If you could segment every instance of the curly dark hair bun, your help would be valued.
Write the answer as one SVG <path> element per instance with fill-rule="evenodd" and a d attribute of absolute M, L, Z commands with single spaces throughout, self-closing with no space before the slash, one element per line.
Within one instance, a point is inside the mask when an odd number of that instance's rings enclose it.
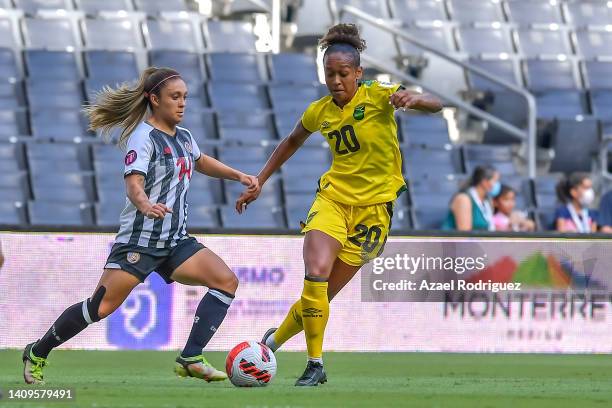
<path fill-rule="evenodd" d="M 319 40 L 319 45 L 322 51 L 336 44 L 348 44 L 352 46 L 360 53 L 366 49 L 366 41 L 361 38 L 357 26 L 351 23 L 340 23 L 330 28 L 325 36 Z"/>

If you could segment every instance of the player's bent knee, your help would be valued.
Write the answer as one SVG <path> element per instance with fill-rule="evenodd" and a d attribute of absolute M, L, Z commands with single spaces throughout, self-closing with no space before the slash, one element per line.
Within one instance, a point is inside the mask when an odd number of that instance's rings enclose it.
<path fill-rule="evenodd" d="M 98 322 L 99 321 L 106 316 L 101 316 L 100 312 L 100 308 L 104 298 L 106 291 L 106 286 L 100 286 L 92 296 L 88 298 L 84 306 L 84 317 L 88 323 Z"/>
<path fill-rule="evenodd" d="M 239 284 L 239 280 L 235 274 L 231 273 L 226 276 L 221 284 L 220 288 L 227 292 L 231 293 L 232 295 L 235 294 Z"/>

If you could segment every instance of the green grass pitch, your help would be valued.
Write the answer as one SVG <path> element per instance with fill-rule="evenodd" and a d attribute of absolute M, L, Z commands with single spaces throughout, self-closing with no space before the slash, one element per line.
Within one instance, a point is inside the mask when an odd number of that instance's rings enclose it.
<path fill-rule="evenodd" d="M 42 388 L 73 388 L 76 400 L 70 404 L 55 402 L 24 403 L 6 400 L 7 388 L 23 387 L 20 350 L 1 350 L 0 355 L 0 387 L 5 395 L 0 402 L 1 407 L 136 407 L 269 407 L 513 407 L 569 407 L 576 408 L 612 406 L 612 355 L 463 354 L 431 353 L 325 353 L 325 362 L 329 383 L 315 388 L 297 388 L 292 385 L 305 366 L 304 353 L 277 352 L 278 372 L 272 384 L 265 388 L 237 389 L 228 382 L 207 384 L 201 380 L 176 378 L 172 373 L 175 352 L 137 351 L 56 351 L 50 356 L 50 365 L 45 370 L 46 383 Z M 209 361 L 219 368 L 224 367 L 225 353 L 208 353 Z"/>

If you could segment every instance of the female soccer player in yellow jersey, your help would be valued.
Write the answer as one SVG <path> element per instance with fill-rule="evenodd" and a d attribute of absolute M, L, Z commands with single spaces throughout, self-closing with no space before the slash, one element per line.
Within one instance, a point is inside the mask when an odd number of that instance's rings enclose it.
<path fill-rule="evenodd" d="M 294 304 L 278 329 L 270 329 L 262 340 L 274 350 L 303 329 L 305 333 L 308 353 L 308 363 L 303 375 L 296 382 L 296 386 L 315 386 L 327 380 L 323 367 L 322 354 L 323 337 L 329 314 L 329 302 L 352 278 L 361 266 L 382 252 L 390 227 L 394 201 L 405 188 L 393 108 L 412 109 L 428 112 L 438 112 L 442 106 L 435 97 L 414 93 L 397 84 L 386 84 L 375 81 L 361 81 L 360 53 L 366 48 L 355 24 L 337 24 L 318 43 L 325 52 L 323 59 L 326 85 L 331 94 L 310 104 L 290 135 L 279 144 L 258 176 L 259 186 L 255 191 L 246 191 L 237 199 L 236 208 L 241 213 L 249 203 L 256 199 L 267 179 L 285 163 L 313 132 L 319 131 L 327 138 L 333 157 L 333 165 L 320 179 L 315 200 L 309 212 L 302 230 L 305 235 L 303 253 L 306 272 L 301 298 Z"/>

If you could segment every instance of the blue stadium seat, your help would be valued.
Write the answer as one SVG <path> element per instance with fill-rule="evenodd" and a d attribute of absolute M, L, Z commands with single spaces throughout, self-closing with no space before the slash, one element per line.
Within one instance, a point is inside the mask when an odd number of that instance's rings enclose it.
<path fill-rule="evenodd" d="M 6 48 L 0 48 L 0 78 L 11 79 L 11 78 L 18 79 L 22 78 L 21 70 L 18 61 L 18 55 L 12 49 Z"/>
<path fill-rule="evenodd" d="M 96 15 L 102 12 L 133 11 L 133 5 L 131 0 L 75 0 L 77 10 L 83 11 L 87 14 L 92 15 Z"/>
<path fill-rule="evenodd" d="M 446 150 L 438 150 L 410 148 L 411 149 L 402 148 L 403 162 L 406 170 L 405 173 L 407 177 L 414 180 L 428 177 L 434 174 L 438 176 L 443 176 L 463 173 L 458 157 L 460 152 L 456 149 Z"/>
<path fill-rule="evenodd" d="M 56 10 L 60 9 L 65 10 L 72 10 L 72 2 L 69 0 L 14 0 L 16 8 L 22 10 L 26 13 L 32 15 L 37 14 L 38 11 L 43 10 Z"/>
<path fill-rule="evenodd" d="M 612 75 L 609 74 L 612 72 L 612 62 L 608 61 L 585 61 L 583 64 L 583 75 L 588 88 L 592 89 L 612 89 Z"/>
<path fill-rule="evenodd" d="M 86 226 L 93 225 L 93 213 L 90 205 L 82 203 L 47 202 L 35 200 L 29 201 L 27 205 L 30 222 L 31 225 L 42 226 L 51 225 L 80 226 Z"/>
<path fill-rule="evenodd" d="M 95 203 L 94 207 L 96 224 L 97 226 L 118 228 L 120 224 L 120 216 L 126 204 L 125 200 L 116 200 L 114 201 L 103 201 Z"/>
<path fill-rule="evenodd" d="M 87 125 L 84 117 L 77 108 L 67 109 L 44 108 L 44 109 L 30 111 L 30 119 L 32 134 L 35 138 L 44 139 L 50 138 L 59 141 L 75 141 L 79 138 L 92 136 L 87 133 Z"/>
<path fill-rule="evenodd" d="M 465 163 L 466 173 L 471 174 L 477 165 L 493 165 L 499 173 L 503 175 L 512 175 L 519 174 L 513 163 L 513 158 L 512 147 L 509 145 L 496 145 L 474 144 L 465 144 L 463 148 Z"/>
<path fill-rule="evenodd" d="M 209 65 L 212 80 L 216 81 L 257 83 L 268 79 L 265 71 L 265 65 L 263 59 L 258 54 L 236 53 L 215 52 L 208 55 L 208 67 Z"/>
<path fill-rule="evenodd" d="M 87 66 L 88 76 L 98 81 L 103 81 L 107 84 L 113 86 L 117 83 L 127 82 L 139 78 L 139 71 L 136 56 L 133 52 L 125 51 L 89 50 L 84 52 L 84 58 Z"/>
<path fill-rule="evenodd" d="M 429 194 L 425 195 L 419 195 L 413 198 L 413 203 L 414 227 L 418 230 L 429 230 L 440 229 L 442 223 L 447 215 L 449 208 L 449 204 L 452 197 L 445 194 Z"/>
<path fill-rule="evenodd" d="M 304 0 L 300 2 L 300 7 L 298 11 L 296 21 L 297 29 L 293 43 L 293 47 L 310 47 L 327 32 L 328 28 L 333 25 L 333 20 L 331 12 L 328 6 L 321 7 L 321 0 Z"/>
<path fill-rule="evenodd" d="M 505 21 L 503 12 L 501 2 L 466 0 L 451 0 L 449 3 L 452 19 L 462 24 L 469 24 L 481 22 L 501 22 Z"/>
<path fill-rule="evenodd" d="M 221 192 L 221 185 L 220 180 L 197 174 L 194 174 L 191 179 L 187 199 L 188 205 L 203 205 L 208 206 L 220 204 L 224 201 Z"/>
<path fill-rule="evenodd" d="M 509 20 L 521 25 L 538 25 L 563 24 L 563 20 L 559 3 L 546 0 L 530 0 L 528 1 L 508 1 L 506 4 L 508 8 Z"/>
<path fill-rule="evenodd" d="M 319 91 L 317 87 L 310 85 L 286 84 L 281 84 L 271 83 L 268 88 L 273 108 L 277 111 L 305 111 L 309 104 L 319 99 Z"/>
<path fill-rule="evenodd" d="M 25 213 L 23 206 L 12 201 L 4 201 L 0 203 L 0 224 L 11 225 L 26 225 L 27 221 Z"/>
<path fill-rule="evenodd" d="M 136 9 L 145 12 L 146 14 L 153 15 L 163 12 L 190 11 L 185 0 L 134 0 L 134 2 Z"/>
<path fill-rule="evenodd" d="M 255 52 L 255 45 L 256 39 L 253 30 L 252 24 L 248 22 L 232 21 L 208 21 L 204 26 L 204 32 L 207 33 L 207 47 L 209 51 L 216 52 Z"/>
<path fill-rule="evenodd" d="M 189 205 L 187 219 L 187 229 L 198 228 L 219 228 L 220 224 L 218 212 L 217 208 L 205 205 L 193 204 L 195 205 Z"/>
<path fill-rule="evenodd" d="M 315 58 L 309 55 L 298 53 L 281 53 L 269 55 L 268 57 L 270 72 L 272 81 L 279 83 L 301 83 L 314 84 L 318 82 L 317 68 Z"/>
<path fill-rule="evenodd" d="M 208 86 L 209 94 L 211 98 L 212 106 L 220 110 L 233 110 L 249 112 L 255 110 L 261 110 L 270 108 L 264 87 L 252 84 L 208 82 Z"/>
<path fill-rule="evenodd" d="M 234 204 L 222 206 L 220 209 L 222 222 L 225 228 L 254 229 L 286 228 L 286 224 L 284 220 L 284 215 L 281 208 L 271 208 L 267 203 L 258 201 L 258 200 L 250 204 L 246 212 L 241 215 L 237 214 Z"/>
<path fill-rule="evenodd" d="M 71 17 L 65 17 L 59 15 L 49 16 L 45 18 L 34 18 L 26 17 L 23 21 L 23 28 L 25 43 L 28 48 L 36 49 L 65 50 L 69 47 L 73 49 L 79 49 L 82 43 L 78 29 L 76 19 Z M 48 34 L 53 32 L 53 36 Z"/>
<path fill-rule="evenodd" d="M 25 106 L 26 102 L 22 81 L 14 81 L 8 80 L 2 81 L 0 78 L 0 109 L 14 109 L 17 107 Z"/>
<path fill-rule="evenodd" d="M 203 47 L 200 25 L 192 19 L 189 18 L 161 19 L 156 20 L 148 19 L 146 22 L 148 43 L 148 47 L 152 49 L 181 51 L 192 52 L 199 52 Z"/>
<path fill-rule="evenodd" d="M 518 46 L 519 52 L 528 58 L 537 58 L 542 56 L 572 55 L 572 50 L 568 32 L 564 29 L 537 29 L 517 28 Z"/>
<path fill-rule="evenodd" d="M 138 18 L 134 16 L 123 17 L 123 14 L 109 15 L 104 14 L 104 17 L 92 18 L 86 18 L 83 23 L 83 27 L 85 39 L 85 43 L 88 49 L 109 50 L 117 51 L 122 50 L 126 50 L 130 51 L 144 48 L 141 30 L 140 30 Z"/>
<path fill-rule="evenodd" d="M 510 58 L 500 59 L 502 58 L 490 58 L 484 59 L 470 58 L 469 63 L 490 73 L 512 84 L 522 86 L 521 74 L 516 59 Z M 471 89 L 482 90 L 506 91 L 506 88 L 479 75 L 471 71 L 467 71 L 468 79 Z"/>
<path fill-rule="evenodd" d="M 605 1 L 580 0 L 582 1 L 577 1 L 563 2 L 566 18 L 573 25 L 581 28 L 589 26 L 604 26 L 609 25 L 612 20 L 612 10 Z"/>
<path fill-rule="evenodd" d="M 73 81 L 78 80 L 82 76 L 80 72 L 77 60 L 77 55 L 75 52 L 59 51 L 34 50 L 26 50 L 24 54 L 28 75 L 31 79 L 44 80 L 48 80 Z"/>
<path fill-rule="evenodd" d="M 528 86 L 531 90 L 538 91 L 554 89 L 577 89 L 581 88 L 577 72 L 577 68 L 573 60 L 568 60 L 561 61 L 557 60 L 552 60 L 526 59 L 524 63 L 526 78 Z"/>
<path fill-rule="evenodd" d="M 64 81 L 58 80 L 50 81 L 43 79 L 33 79 L 26 82 L 26 90 L 30 108 L 35 110 L 51 108 L 60 109 L 72 109 L 79 110 L 83 103 L 84 98 L 82 86 L 80 82 L 72 81 Z"/>
<path fill-rule="evenodd" d="M 23 110 L 4 110 L 0 109 L 0 138 L 7 138 L 15 136 L 21 136 L 29 134 L 28 124 L 26 112 Z"/>
<path fill-rule="evenodd" d="M 258 144 L 260 141 L 277 139 L 274 129 L 271 116 L 268 112 L 254 110 L 246 114 L 244 112 L 226 111 L 219 111 L 217 117 L 218 122 L 219 138 L 225 141 L 245 142 L 251 144 Z"/>
<path fill-rule="evenodd" d="M 493 28 L 490 26 L 478 26 L 476 27 L 459 27 L 458 32 L 458 38 L 461 52 L 463 51 L 474 57 L 490 55 L 498 55 L 502 53 L 511 54 L 515 53 L 511 37 L 509 28 L 505 26 L 501 26 L 498 28 Z"/>
<path fill-rule="evenodd" d="M 413 147 L 421 147 L 439 149 L 446 149 L 451 147 L 451 143 L 448 132 L 448 125 L 446 121 L 442 116 L 434 115 L 417 115 L 397 114 L 398 123 L 401 128 L 402 138 L 404 142 Z"/>
<path fill-rule="evenodd" d="M 577 46 L 579 54 L 588 59 L 612 58 L 612 32 L 604 31 L 597 31 L 577 30 L 576 33 Z M 612 21 L 611 19 L 608 24 Z"/>
<path fill-rule="evenodd" d="M 553 138 L 553 147 L 555 154 L 550 167 L 550 171 L 557 172 L 564 172 L 568 173 L 578 171 L 591 172 L 593 162 L 599 150 L 600 142 L 600 128 L 599 123 L 596 119 L 590 118 L 585 118 L 579 121 L 577 120 L 558 120 L 558 125 Z"/>
<path fill-rule="evenodd" d="M 3 199 L 3 201 L 8 201 L 17 202 L 15 201 L 25 202 L 30 199 L 30 186 L 26 171 L 18 170 L 5 173 L 0 173 L 0 195 Z"/>
<path fill-rule="evenodd" d="M 554 91 L 539 92 L 535 92 L 538 117 L 545 118 L 574 118 L 579 115 L 584 115 L 587 111 L 586 102 L 584 92 L 580 91 L 562 90 L 552 90 Z"/>
<path fill-rule="evenodd" d="M 150 50 L 149 55 L 150 63 L 152 66 L 172 68 L 180 72 L 182 77 L 191 82 L 203 82 L 208 79 L 204 63 L 200 54 L 191 52 L 167 50 Z"/>
<path fill-rule="evenodd" d="M 49 173 L 47 168 L 47 173 L 41 172 L 37 172 L 35 176 L 31 174 L 32 189 L 34 198 L 38 200 L 58 202 L 89 202 L 94 201 L 95 197 L 92 175 L 82 173 Z"/>
<path fill-rule="evenodd" d="M 599 118 L 607 122 L 612 122 L 612 88 L 607 90 L 596 90 L 590 92 L 591 100 L 591 105 L 594 115 Z"/>
<path fill-rule="evenodd" d="M 394 214 L 391 223 L 391 235 L 395 236 L 397 232 L 410 230 L 414 228 L 412 220 L 412 216 L 410 208 L 401 206 L 403 207 L 394 207 Z"/>
<path fill-rule="evenodd" d="M 446 13 L 444 7 L 444 3 L 436 0 L 419 0 L 415 1 L 393 0 L 390 4 L 393 16 L 396 19 L 402 20 L 405 25 L 412 25 L 418 22 L 427 22 L 439 20 L 447 20 Z"/>
<path fill-rule="evenodd" d="M 16 22 L 17 18 L 13 18 L 9 15 L 5 16 L 0 16 L 0 47 L 12 49 L 16 48 L 21 46 L 21 37 L 18 30 Z"/>

